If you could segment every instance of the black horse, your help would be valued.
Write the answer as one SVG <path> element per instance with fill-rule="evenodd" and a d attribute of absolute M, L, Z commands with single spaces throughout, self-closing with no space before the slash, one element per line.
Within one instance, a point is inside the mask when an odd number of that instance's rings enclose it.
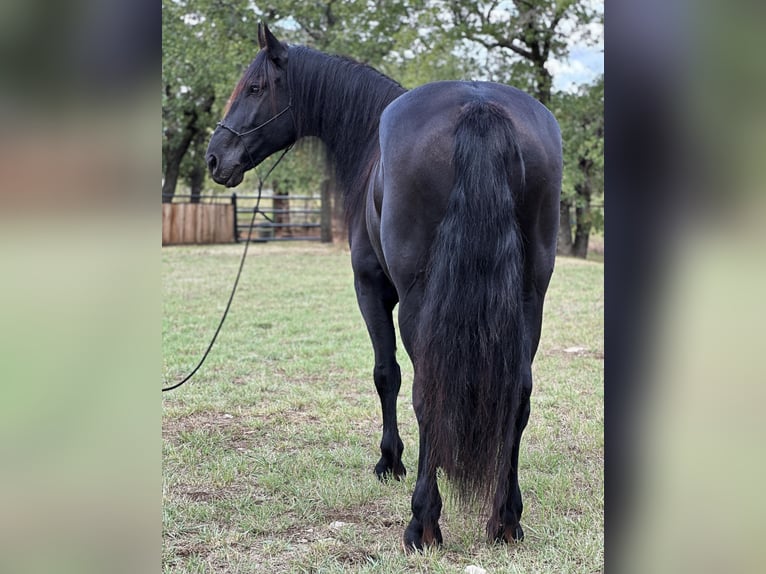
<path fill-rule="evenodd" d="M 543 301 L 554 266 L 562 166 L 560 131 L 556 120 L 544 106 L 518 89 L 487 82 L 436 82 L 408 91 L 372 68 L 348 59 L 281 43 L 265 26 L 259 26 L 260 51 L 236 86 L 209 144 L 206 160 L 214 181 L 232 188 L 242 182 L 244 172 L 306 135 L 320 137 L 334 157 L 338 178 L 343 188 L 357 298 L 375 351 L 374 380 L 383 410 L 382 456 L 374 469 L 380 479 L 404 476 L 403 444 L 398 433 L 396 404 L 401 378 L 395 355 L 395 334 L 392 312 L 397 302 L 401 337 L 414 367 L 413 401 L 420 432 L 417 482 L 412 498 L 412 518 L 403 536 L 406 551 L 443 541 L 438 523 L 442 503 L 435 476 L 440 466 L 456 486 L 459 499 L 482 501 L 490 514 L 486 530 L 491 540 L 521 540 L 522 500 L 517 477 L 520 438 L 530 416 L 531 366 L 540 338 Z"/>

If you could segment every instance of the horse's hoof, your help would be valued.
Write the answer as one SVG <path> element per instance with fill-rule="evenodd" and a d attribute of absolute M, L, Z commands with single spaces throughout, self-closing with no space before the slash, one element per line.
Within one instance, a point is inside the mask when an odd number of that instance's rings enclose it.
<path fill-rule="evenodd" d="M 387 482 L 392 478 L 398 481 L 402 480 L 406 475 L 406 469 L 400 462 L 397 466 L 392 466 L 383 460 L 381 459 L 375 467 L 375 473 L 378 479 L 382 482 Z"/>
<path fill-rule="evenodd" d="M 403 535 L 402 541 L 403 549 L 406 554 L 410 554 L 416 552 L 422 552 L 425 547 L 434 547 L 441 546 L 443 542 L 442 535 L 438 524 L 431 528 L 422 528 L 416 523 L 411 522 L 406 529 Z"/>
<path fill-rule="evenodd" d="M 506 526 L 498 531 L 493 538 L 495 542 L 505 542 L 503 543 L 521 542 L 524 538 L 524 533 L 520 523 L 515 526 Z"/>
<path fill-rule="evenodd" d="M 401 543 L 404 554 L 410 554 L 422 552 L 422 544 L 420 544 L 418 540 L 408 540 L 408 539 L 406 530 L 402 537 Z"/>

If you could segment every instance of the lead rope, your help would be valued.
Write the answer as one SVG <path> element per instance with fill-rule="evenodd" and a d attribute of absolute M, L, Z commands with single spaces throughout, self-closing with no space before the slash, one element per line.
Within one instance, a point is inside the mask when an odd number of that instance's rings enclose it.
<path fill-rule="evenodd" d="M 207 348 L 199 362 L 193 370 L 181 381 L 171 386 L 162 388 L 162 392 L 170 391 L 182 385 L 192 378 L 197 371 L 201 368 L 212 348 L 221 330 L 230 308 L 240 279 L 251 239 L 252 231 L 256 215 L 260 213 L 269 221 L 273 223 L 273 220 L 265 213 L 260 210 L 260 204 L 262 193 L 263 184 L 284 157 L 292 148 L 292 144 L 285 148 L 277 160 L 271 167 L 263 178 L 259 177 L 258 194 L 256 203 L 248 230 L 248 234 L 243 251 L 238 270 L 229 298 L 222 316 L 217 328 Z M 250 155 L 248 148 L 240 134 L 235 134 L 238 135 L 249 157 Z"/>

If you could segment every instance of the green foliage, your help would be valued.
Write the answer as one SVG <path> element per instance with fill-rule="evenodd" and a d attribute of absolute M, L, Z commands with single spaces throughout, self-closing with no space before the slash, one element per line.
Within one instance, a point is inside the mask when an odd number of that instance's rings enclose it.
<path fill-rule="evenodd" d="M 442 32 L 456 42 L 467 40 L 489 51 L 485 59 L 485 76 L 495 81 L 513 84 L 532 93 L 544 104 L 549 105 L 552 83 L 552 76 L 545 66 L 551 57 L 566 57 L 572 29 L 580 31 L 583 38 L 587 38 L 587 25 L 599 18 L 599 14 L 588 0 L 514 0 L 510 2 L 459 0 L 445 0 L 432 3 L 440 7 Z"/>
<path fill-rule="evenodd" d="M 561 127 L 564 156 L 564 174 L 562 188 L 562 197 L 571 201 L 575 207 L 585 207 L 585 202 L 592 202 L 596 205 L 603 205 L 604 191 L 604 118 L 603 114 L 604 100 L 604 75 L 602 74 L 591 84 L 581 86 L 576 93 L 561 92 L 554 95 L 553 110 L 558 119 Z M 590 222 L 597 231 L 603 229 L 603 209 L 591 209 Z M 587 196 L 583 191 L 587 189 Z"/>
<path fill-rule="evenodd" d="M 202 156 L 209 137 L 238 78 L 257 53 L 257 21 L 265 19 L 280 39 L 350 56 L 374 66 L 409 88 L 440 79 L 487 79 L 511 84 L 536 94 L 545 104 L 550 97 L 551 78 L 544 65 L 551 57 L 566 57 L 567 41 L 574 33 L 586 38 L 589 24 L 603 17 L 586 0 L 543 0 L 504 2 L 476 2 L 465 0 L 404 0 L 396 3 L 379 0 L 318 1 L 278 0 L 254 4 L 247 0 L 163 0 L 163 170 L 172 147 L 178 147 L 190 125 L 197 131 L 181 165 L 182 177 L 204 166 Z M 324 155 L 319 143 L 296 146 L 274 175 L 280 190 L 292 193 L 316 193 L 326 173 Z M 564 138 L 567 161 L 565 193 L 572 193 L 578 183 L 576 150 L 585 145 L 583 134 L 574 128 L 584 104 L 556 96 L 556 114 L 565 132 Z M 206 191 L 230 193 L 223 189 L 204 177 Z M 247 175 L 242 192 L 255 189 L 255 175 Z M 595 150 L 586 157 L 593 161 L 600 161 Z M 594 163 L 596 174 L 602 170 Z"/>
<path fill-rule="evenodd" d="M 311 46 L 321 50 L 349 55 L 375 66 L 384 67 L 383 59 L 398 41 L 398 31 L 405 29 L 411 18 L 411 11 L 423 2 L 377 3 L 377 10 L 370 10 L 367 1 L 336 2 L 332 1 L 311 3 L 289 0 L 271 2 L 261 11 L 246 0 L 163 0 L 163 171 L 167 168 L 166 158 L 190 135 L 189 130 L 195 130 L 194 140 L 184 154 L 181 170 L 187 177 L 195 169 L 204 169 L 203 153 L 215 122 L 220 118 L 229 95 L 241 74 L 257 53 L 257 21 L 264 19 L 281 39 Z M 280 190 L 296 193 L 316 193 L 325 174 L 325 161 L 321 146 L 315 143 L 295 146 L 273 177 Z M 243 190 L 256 188 L 255 174 L 248 174 Z M 211 192 L 229 192 L 204 179 Z M 208 112 L 204 105 L 211 99 Z"/>
<path fill-rule="evenodd" d="M 360 0 L 306 2 L 302 0 L 286 0 L 272 3 L 283 20 L 274 22 L 273 29 L 278 30 L 290 41 L 296 41 L 323 51 L 351 56 L 360 61 L 377 67 L 396 46 L 398 32 L 409 24 L 416 10 L 422 9 L 424 2 L 420 0 L 410 0 L 395 2 Z M 298 29 L 291 33 L 292 23 L 298 24 Z"/>
<path fill-rule="evenodd" d="M 162 92 L 163 144 L 163 172 L 166 176 L 170 163 L 181 162 L 182 175 L 188 175 L 194 169 L 204 169 L 203 154 L 210 132 L 233 86 L 232 79 L 240 73 L 243 65 L 249 62 L 256 49 L 256 23 L 258 14 L 251 9 L 248 0 L 233 0 L 226 2 L 211 0 L 163 0 L 162 7 L 163 45 Z"/>
<path fill-rule="evenodd" d="M 300 195 L 319 195 L 322 181 L 326 176 L 326 167 L 325 154 L 322 143 L 318 140 L 313 138 L 307 138 L 298 142 L 290 153 L 286 155 L 282 164 L 274 173 L 273 178 L 280 191 Z"/>
<path fill-rule="evenodd" d="M 231 0 L 224 2 L 213 0 L 163 0 L 163 104 L 172 105 L 166 100 L 174 98 L 180 102 L 191 102 L 202 93 L 212 89 L 216 96 L 216 112 L 221 110 L 233 86 L 232 78 L 238 77 L 257 51 L 257 24 L 261 15 L 252 9 L 248 0 Z"/>
<path fill-rule="evenodd" d="M 385 71 L 384 58 L 396 44 L 399 31 L 405 29 L 413 6 L 420 2 L 402 2 L 396 3 L 376 2 L 377 10 L 371 10 L 367 0 L 308 2 L 294 0 L 286 0 L 279 2 L 271 2 L 270 9 L 272 17 L 269 26 L 280 39 L 309 46 L 325 52 L 347 55 Z M 299 143 L 274 174 L 274 180 L 281 191 L 303 194 L 318 194 L 323 178 L 327 177 L 325 155 L 320 142 L 312 141 L 307 143 Z"/>

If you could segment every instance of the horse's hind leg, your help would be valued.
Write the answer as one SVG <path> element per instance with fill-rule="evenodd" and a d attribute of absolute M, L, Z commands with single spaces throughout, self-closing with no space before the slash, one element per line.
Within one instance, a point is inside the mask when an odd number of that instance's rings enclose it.
<path fill-rule="evenodd" d="M 421 550 L 426 546 L 438 545 L 442 544 L 442 536 L 438 522 L 442 507 L 442 502 L 437 483 L 435 470 L 430 463 L 426 433 L 418 416 L 420 425 L 418 476 L 411 502 L 412 517 L 404 533 L 403 542 L 405 552 L 410 552 L 414 550 Z M 419 409 L 416 401 L 416 415 Z"/>
<path fill-rule="evenodd" d="M 403 542 L 405 552 L 422 549 L 426 546 L 441 545 L 443 540 L 438 522 L 441 514 L 442 500 L 438 488 L 436 474 L 436 466 L 431 459 L 427 433 L 423 420 L 423 411 L 425 407 L 422 394 L 422 386 L 419 381 L 417 364 L 413 362 L 415 377 L 413 385 L 413 405 L 419 427 L 418 475 L 411 501 L 412 517 L 404 533 Z M 414 330 L 422 294 L 417 288 L 413 288 L 400 304 L 399 315 L 399 323 L 402 340 L 408 353 L 412 356 L 413 348 Z"/>
<path fill-rule="evenodd" d="M 522 435 L 527 425 L 530 414 L 530 400 L 533 384 L 531 365 L 537 350 L 541 332 L 544 291 L 541 291 L 531 282 L 527 285 L 524 310 L 527 336 L 530 344 L 530 359 L 523 371 L 521 404 L 515 418 L 514 442 L 511 457 L 511 469 L 508 477 L 500 477 L 494 509 L 487 526 L 488 536 L 493 540 L 508 542 L 521 540 L 525 537 L 520 523 L 523 505 L 518 476 L 519 451 Z M 543 273 L 538 280 L 538 285 L 542 285 L 546 288 L 551 273 Z"/>
<path fill-rule="evenodd" d="M 515 424 L 514 441 L 511 458 L 511 469 L 508 477 L 500 477 L 498 488 L 498 497 L 495 502 L 495 508 L 487 527 L 489 536 L 491 540 L 508 542 L 524 540 L 524 533 L 520 523 L 523 507 L 522 498 L 518 478 L 518 466 L 521 438 L 528 421 L 530 413 L 530 399 L 532 387 L 531 369 L 527 369 L 524 376 L 521 405 L 517 414 Z"/>
<path fill-rule="evenodd" d="M 396 290 L 384 273 L 371 249 L 360 248 L 358 241 L 352 254 L 352 264 L 355 276 L 355 287 L 359 306 L 367 326 L 374 350 L 375 362 L 373 375 L 375 384 L 381 403 L 383 423 L 383 433 L 380 445 L 381 457 L 375 468 L 376 475 L 382 480 L 390 476 L 399 479 L 407 473 L 401 461 L 403 446 L 399 433 L 397 419 L 397 398 L 401 383 L 400 368 L 396 360 L 396 343 L 392 311 L 398 300 Z"/>

